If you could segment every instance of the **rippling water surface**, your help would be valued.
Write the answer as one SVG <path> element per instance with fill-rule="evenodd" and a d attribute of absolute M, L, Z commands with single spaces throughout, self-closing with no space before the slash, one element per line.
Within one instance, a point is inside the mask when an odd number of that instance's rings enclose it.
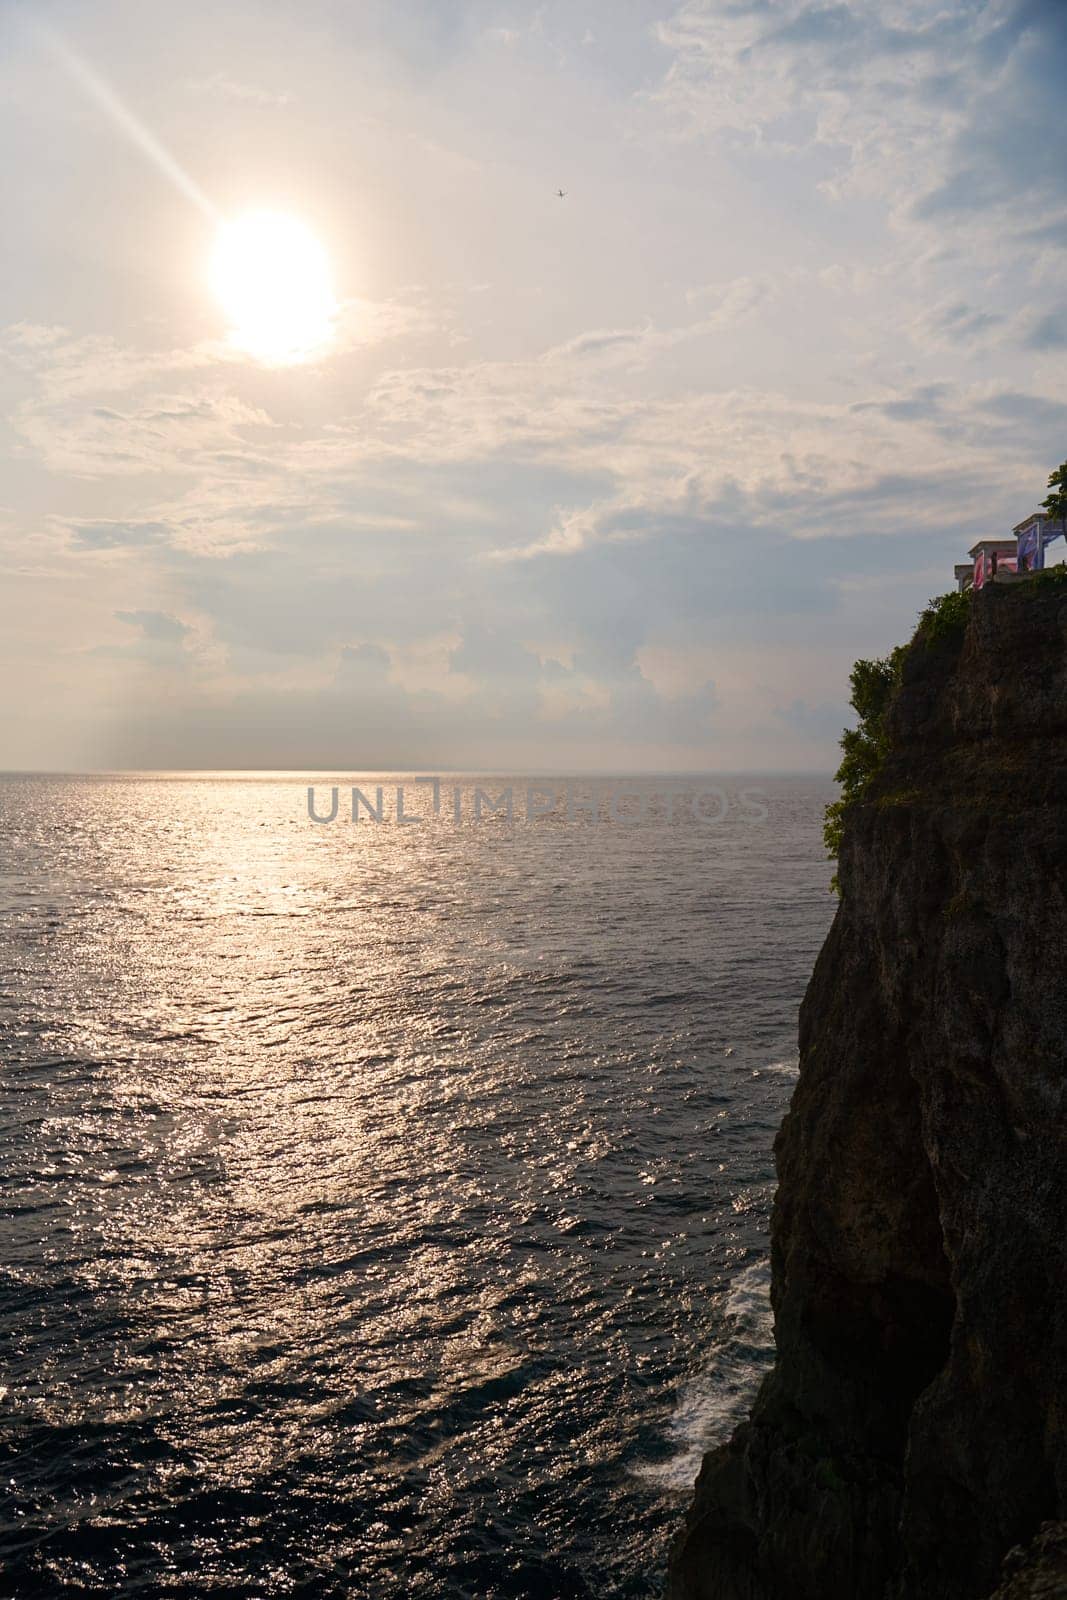
<path fill-rule="evenodd" d="M 833 909 L 819 833 L 827 783 L 765 778 L 767 820 L 744 820 L 736 804 L 719 827 L 654 803 L 643 823 L 441 817 L 410 828 L 343 821 L 320 827 L 308 821 L 303 777 L 8 780 L 0 783 L 0 1552 L 4 1595 L 372 1597 L 376 1600 L 633 1600 L 660 1595 L 666 1550 L 705 1446 L 728 1432 L 769 1352 L 764 1243 L 772 1188 L 771 1143 L 794 1081 L 796 1007 Z"/>

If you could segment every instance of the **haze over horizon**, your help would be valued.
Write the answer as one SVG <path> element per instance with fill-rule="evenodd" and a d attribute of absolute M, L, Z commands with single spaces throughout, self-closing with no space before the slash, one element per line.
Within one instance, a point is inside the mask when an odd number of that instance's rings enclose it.
<path fill-rule="evenodd" d="M 334 0 L 167 8 L 118 0 L 41 0 L 0 12 L 7 71 L 0 107 L 7 253 L 0 311 L 4 428 L 0 529 L 0 768 L 825 771 L 834 765 L 852 661 L 898 644 L 976 537 L 1004 533 L 1042 500 L 1047 473 L 1067 455 L 1067 163 L 1063 160 L 1067 9 L 1056 0 L 651 3 L 373 0 L 357 9 Z M 257 296 L 268 266 L 285 281 L 264 309 Z"/>

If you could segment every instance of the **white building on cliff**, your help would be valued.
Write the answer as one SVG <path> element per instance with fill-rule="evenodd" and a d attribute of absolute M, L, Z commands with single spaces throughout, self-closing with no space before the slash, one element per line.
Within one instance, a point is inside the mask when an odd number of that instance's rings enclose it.
<path fill-rule="evenodd" d="M 1054 540 L 1064 536 L 1065 525 L 1062 519 L 1053 520 L 1043 511 L 1036 511 L 1015 526 L 1010 537 L 980 539 L 969 550 L 970 562 L 955 565 L 954 571 L 959 591 L 982 588 L 989 582 L 1015 582 L 1045 567 L 1045 548 Z"/>

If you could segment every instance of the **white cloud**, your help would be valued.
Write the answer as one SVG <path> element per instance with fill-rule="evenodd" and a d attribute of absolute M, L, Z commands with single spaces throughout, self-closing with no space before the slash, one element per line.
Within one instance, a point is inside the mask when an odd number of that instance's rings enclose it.
<path fill-rule="evenodd" d="M 284 108 L 293 102 L 293 95 L 288 90 L 272 90 L 258 84 L 248 82 L 219 70 L 206 77 L 187 80 L 186 87 L 189 93 L 201 98 L 235 102 L 239 104 L 263 107 Z"/>

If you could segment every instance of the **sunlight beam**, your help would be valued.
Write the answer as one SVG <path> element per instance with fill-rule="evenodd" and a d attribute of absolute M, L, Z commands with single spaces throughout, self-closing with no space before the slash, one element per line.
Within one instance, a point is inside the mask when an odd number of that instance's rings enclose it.
<path fill-rule="evenodd" d="M 169 181 L 207 216 L 217 222 L 221 220 L 219 212 L 200 188 L 144 123 L 128 108 L 105 80 L 79 56 L 73 52 L 53 29 L 22 10 L 21 14 L 26 27 L 77 84 L 83 92 Z"/>

